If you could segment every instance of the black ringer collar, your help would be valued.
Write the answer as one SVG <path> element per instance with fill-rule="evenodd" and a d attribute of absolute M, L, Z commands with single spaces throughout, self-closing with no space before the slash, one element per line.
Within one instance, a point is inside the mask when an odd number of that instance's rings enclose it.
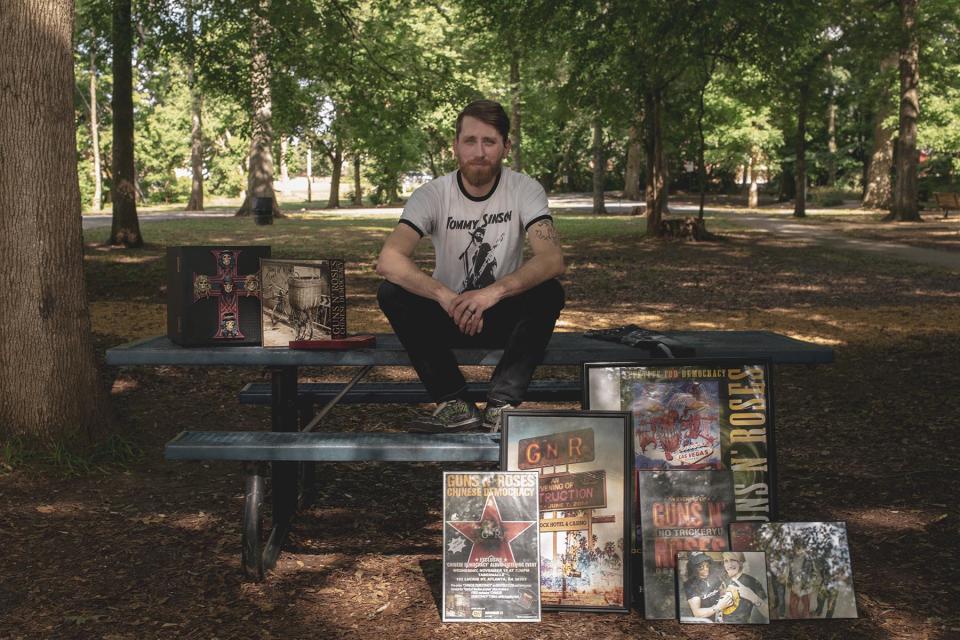
<path fill-rule="evenodd" d="M 497 173 L 494 184 L 488 193 L 482 196 L 478 197 L 473 196 L 467 192 L 462 181 L 461 171 L 458 168 L 456 175 L 457 183 L 461 193 L 470 200 L 476 202 L 482 202 L 487 200 L 493 195 L 497 188 L 503 172 L 502 169 Z"/>

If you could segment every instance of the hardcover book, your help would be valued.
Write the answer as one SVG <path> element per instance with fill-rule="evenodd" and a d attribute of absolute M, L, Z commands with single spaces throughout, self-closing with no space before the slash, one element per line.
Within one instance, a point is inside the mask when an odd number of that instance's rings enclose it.
<path fill-rule="evenodd" d="M 288 347 L 292 341 L 303 348 L 314 342 L 347 338 L 344 261 L 337 259 L 311 260 L 281 260 L 271 259 L 261 261 L 261 274 L 263 282 L 263 301 L 261 317 L 264 347 Z"/>
<path fill-rule="evenodd" d="M 770 618 L 778 619 L 857 618 L 857 614 L 851 562 L 845 522 L 829 522 L 787 523 L 783 522 L 757 523 L 744 522 L 730 524 L 731 549 L 742 551 L 764 551 L 767 558 L 768 581 L 770 586 Z"/>
<path fill-rule="evenodd" d="M 766 561 L 764 552 L 721 552 L 682 551 L 677 553 L 676 580 L 677 616 L 681 623 L 764 624 L 769 624 L 769 608 Z"/>
<path fill-rule="evenodd" d="M 270 257 L 270 246 L 183 246 L 167 248 L 167 322 L 168 336 L 173 343 L 189 347 L 196 346 L 261 345 L 261 296 L 260 259 Z"/>
<path fill-rule="evenodd" d="M 538 474 L 534 472 L 444 472 L 442 618 L 444 622 L 536 622 L 540 620 L 538 505 Z"/>
<path fill-rule="evenodd" d="M 721 552 L 728 549 L 727 527 L 734 517 L 734 495 L 732 475 L 725 471 L 695 470 L 681 471 L 670 470 L 666 471 L 635 471 L 639 493 L 639 508 L 641 528 L 638 534 L 642 560 L 643 590 L 646 619 L 669 619 L 676 617 L 675 576 L 676 554 L 681 551 Z"/>

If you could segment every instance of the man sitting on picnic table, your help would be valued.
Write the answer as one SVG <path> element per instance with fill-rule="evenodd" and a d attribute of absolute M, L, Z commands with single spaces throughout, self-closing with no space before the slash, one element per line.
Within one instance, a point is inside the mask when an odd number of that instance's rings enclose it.
<path fill-rule="evenodd" d="M 412 194 L 397 225 L 383 245 L 376 270 L 387 280 L 380 285 L 378 300 L 432 399 L 439 405 L 433 413 L 414 422 L 412 429 L 431 432 L 454 432 L 480 429 L 481 413 L 467 397 L 466 383 L 453 353 L 453 347 L 504 348 L 504 353 L 492 376 L 482 422 L 487 430 L 498 431 L 503 410 L 521 404 L 536 366 L 541 363 L 559 313 L 564 305 L 564 292 L 556 278 L 565 271 L 563 256 L 543 187 L 532 178 L 502 166 L 510 150 L 508 115 L 499 103 L 483 99 L 469 104 L 457 117 L 454 150 L 460 169 L 423 185 Z M 419 240 L 429 234 L 436 254 L 436 267 L 431 277 L 419 269 L 412 258 Z M 533 257 L 523 261 L 523 235 L 529 242 Z"/>

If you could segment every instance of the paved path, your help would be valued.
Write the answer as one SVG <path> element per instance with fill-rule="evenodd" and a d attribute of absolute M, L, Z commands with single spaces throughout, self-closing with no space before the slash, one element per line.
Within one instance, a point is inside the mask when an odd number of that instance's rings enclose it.
<path fill-rule="evenodd" d="M 138 216 L 139 223 L 142 224 L 155 221 L 185 218 L 204 218 L 233 217 L 233 213 L 227 212 L 217 212 L 213 213 L 199 212 L 170 212 L 168 213 L 158 213 L 142 214 Z M 109 227 L 112 222 L 112 214 L 95 214 L 82 216 L 82 227 L 84 230 L 105 227 Z"/>

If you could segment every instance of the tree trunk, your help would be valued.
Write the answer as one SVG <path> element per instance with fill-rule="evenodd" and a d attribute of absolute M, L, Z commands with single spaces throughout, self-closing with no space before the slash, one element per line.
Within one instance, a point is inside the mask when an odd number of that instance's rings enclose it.
<path fill-rule="evenodd" d="M 605 163 L 603 149 L 602 127 L 598 116 L 593 123 L 593 178 L 592 182 L 593 192 L 593 214 L 606 214 L 604 199 L 605 169 Z"/>
<path fill-rule="evenodd" d="M 93 174 L 95 191 L 92 202 L 92 210 L 97 211 L 102 209 L 102 164 L 99 141 L 99 129 L 97 108 L 97 92 L 95 47 L 91 44 L 90 57 L 90 79 L 89 83 L 90 103 L 90 123 L 93 158 Z M 91 40 L 96 42 L 96 32 L 94 31 Z"/>
<path fill-rule="evenodd" d="M 513 170 L 518 172 L 522 170 L 521 151 L 521 103 L 520 64 L 520 52 L 515 48 L 512 52 L 510 67 L 511 114 L 511 130 L 510 134 L 512 151 L 511 165 Z"/>
<path fill-rule="evenodd" d="M 354 159 L 354 197 L 353 204 L 357 206 L 362 206 L 362 194 L 361 171 L 361 158 L 359 154 L 355 153 L 353 157 Z"/>
<path fill-rule="evenodd" d="M 886 126 L 885 122 L 893 110 L 892 98 L 886 78 L 887 72 L 898 62 L 895 55 L 883 60 L 880 66 L 881 90 L 876 102 L 876 110 L 873 115 L 872 138 L 872 151 L 866 167 L 862 205 L 867 208 L 888 209 L 892 206 L 892 192 L 893 143 L 896 130 L 892 127 Z"/>
<path fill-rule="evenodd" d="M 203 156 L 202 107 L 202 95 L 195 79 L 193 66 L 188 71 L 188 78 L 190 83 L 191 105 L 191 171 L 192 175 L 191 186 L 191 193 L 187 207 L 187 211 L 204 211 Z"/>
<path fill-rule="evenodd" d="M 642 198 L 640 187 L 640 172 L 642 160 L 642 153 L 640 141 L 641 138 L 640 131 L 634 124 L 629 129 L 627 156 L 624 184 L 623 199 L 637 201 Z"/>
<path fill-rule="evenodd" d="M 645 128 L 646 186 L 645 195 L 647 228 L 645 233 L 649 236 L 658 236 L 662 234 L 661 227 L 661 222 L 666 211 L 667 194 L 661 123 L 662 94 L 659 90 L 645 94 Z"/>
<path fill-rule="evenodd" d="M 312 149 L 308 146 L 306 154 L 306 167 L 307 189 L 307 202 L 312 202 Z"/>
<path fill-rule="evenodd" d="M 748 208 L 753 209 L 758 208 L 758 185 L 757 180 L 759 156 L 758 149 L 755 147 L 751 149 L 751 154 L 749 167 L 750 179 L 750 184 L 748 196 Z"/>
<path fill-rule="evenodd" d="M 334 153 L 329 155 L 332 166 L 330 193 L 327 208 L 340 208 L 339 193 L 341 176 L 343 159 L 343 145 L 338 135 L 335 140 L 335 144 Z"/>
<path fill-rule="evenodd" d="M 705 93 L 709 80 L 708 76 L 706 81 L 700 85 L 698 111 L 697 123 L 698 133 L 698 161 L 697 166 L 699 198 L 698 215 L 698 220 L 703 221 L 704 215 L 706 188 L 705 145 L 705 136 L 703 127 L 703 123 L 705 111 Z"/>
<path fill-rule="evenodd" d="M 109 244 L 130 247 L 139 247 L 143 245 L 143 239 L 140 232 L 136 206 L 136 192 L 134 158 L 134 126 L 133 115 L 132 56 L 133 34 L 131 19 L 131 0 L 113 0 L 113 85 L 112 110 L 113 114 L 112 203 L 112 223 Z"/>
<path fill-rule="evenodd" d="M 281 179 L 285 186 L 289 179 L 289 174 L 287 160 L 287 156 L 289 149 L 289 142 L 287 136 L 283 135 L 280 140 L 280 161 Z"/>
<path fill-rule="evenodd" d="M 204 206 L 203 177 L 203 144 L 202 121 L 202 96 L 196 77 L 196 56 L 193 0 L 188 0 L 185 4 L 185 16 L 187 44 L 187 78 L 190 91 L 191 107 L 191 192 L 186 211 L 203 211 Z"/>
<path fill-rule="evenodd" d="M 805 217 L 806 195 L 806 173 L 805 150 L 806 123 L 809 97 L 809 85 L 805 82 L 800 86 L 798 108 L 797 135 L 796 139 L 794 173 L 795 181 L 795 205 L 793 216 L 800 218 Z"/>
<path fill-rule="evenodd" d="M 251 47 L 252 135 L 249 157 L 247 187 L 245 201 L 235 215 L 252 215 L 255 198 L 268 197 L 273 199 L 273 216 L 282 218 L 273 186 L 273 169 L 272 146 L 273 142 L 272 121 L 271 72 L 268 56 L 269 45 L 267 43 L 271 36 L 271 27 L 268 17 L 270 0 L 260 0 L 252 18 L 251 31 Z"/>
<path fill-rule="evenodd" d="M 836 128 L 837 108 L 832 73 L 832 56 L 828 54 L 827 58 L 828 70 L 828 76 L 830 80 L 830 86 L 828 92 L 828 120 L 827 124 L 828 142 L 828 149 L 827 168 L 828 174 L 827 187 L 834 188 L 837 175 L 837 151 Z"/>
<path fill-rule="evenodd" d="M 22 438 L 35 445 L 49 446 L 57 441 L 76 451 L 89 448 L 109 429 L 106 397 L 97 372 L 85 289 L 73 98 L 75 85 L 72 39 L 74 24 L 72 3 L 55 0 L 5 0 L 0 3 L 0 40 L 5 48 L 0 66 L 0 99 L 0 191 L 4 194 L 5 210 L 0 219 L 0 253 L 4 258 L 4 269 L 0 270 L 0 296 L 5 304 L 0 319 L 0 386 L 3 396 L 0 406 L 0 443 Z"/>
<path fill-rule="evenodd" d="M 885 220 L 920 221 L 917 174 L 918 166 L 917 143 L 917 121 L 920 112 L 919 97 L 919 46 L 916 21 L 918 0 L 900 0 L 902 38 L 899 59 L 900 83 L 900 97 L 899 128 L 896 159 L 896 178 L 893 197 L 893 206 Z"/>

